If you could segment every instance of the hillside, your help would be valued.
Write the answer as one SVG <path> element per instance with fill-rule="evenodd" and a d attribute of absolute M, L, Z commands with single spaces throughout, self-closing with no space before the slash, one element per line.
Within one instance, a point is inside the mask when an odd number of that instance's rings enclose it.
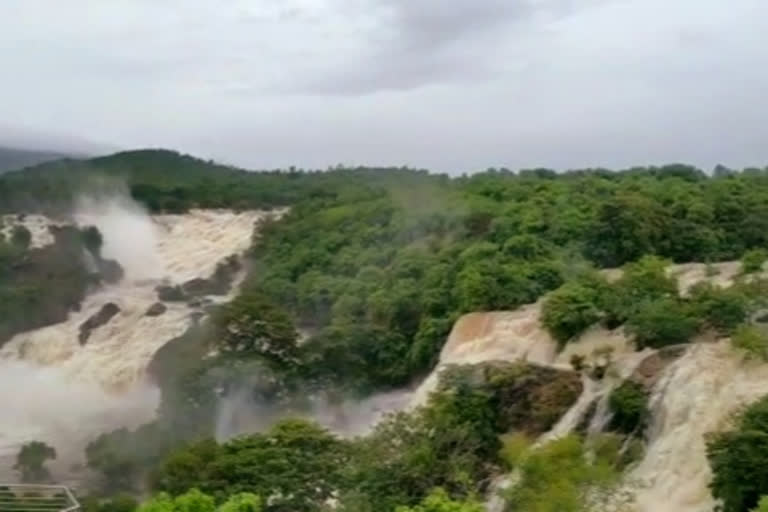
<path fill-rule="evenodd" d="M 58 152 L 43 151 L 13 148 L 0 146 L 0 173 L 21 169 L 26 167 L 33 166 L 43 163 L 70 157 L 73 156 Z"/>
<path fill-rule="evenodd" d="M 768 480 L 751 480 L 768 459 L 768 398 L 767 278 L 763 270 L 768 254 L 768 171 L 752 169 L 710 176 L 688 165 L 559 173 L 547 169 L 487 172 L 452 178 L 409 169 L 354 168 L 315 172 L 283 171 L 249 172 L 162 150 L 144 150 L 84 161 L 58 161 L 0 177 L 0 199 L 8 211 L 67 210 L 84 194 L 124 193 L 117 205 L 82 218 L 99 226 L 103 241 L 91 254 L 115 259 L 129 276 L 113 285 L 81 282 L 82 264 L 70 271 L 45 253 L 14 225 L 36 222 L 39 216 L 8 216 L 8 240 L 0 243 L 0 290 L 12 305 L 0 310 L 0 327 L 6 324 L 8 355 L 69 371 L 72 381 L 92 387 L 106 376 L 129 398 L 149 384 L 161 397 L 156 418 L 134 430 L 104 428 L 89 438 L 85 452 L 62 454 L 52 466 L 60 479 L 78 462 L 104 477 L 95 483 L 102 494 L 169 492 L 180 504 L 202 500 L 210 506 L 259 494 L 266 512 L 326 510 L 331 501 L 341 510 L 378 512 L 450 510 L 477 512 L 484 496 L 494 511 L 553 510 L 611 510 L 709 512 L 720 498 L 729 512 L 749 512 L 768 491 Z M 52 305 L 43 280 L 66 271 L 72 313 L 47 314 Z M 146 265 L 145 245 L 168 257 L 167 270 Z M 231 283 L 241 283 L 230 295 L 209 296 L 221 278 Z M 498 495 L 511 472 L 520 476 L 517 485 Z M 245 250 L 242 264 L 220 257 Z M 93 333 L 83 345 L 76 340 L 82 327 Z M 70 448 L 77 445 L 58 439 L 37 439 Z M 62 254 L 77 263 L 78 246 Z M 744 406 L 748 415 L 727 422 Z M 199 208 L 235 209 L 209 213 Z"/>
<path fill-rule="evenodd" d="M 333 173 L 286 170 L 251 172 L 167 150 L 148 149 L 117 153 L 112 155 L 82 160 L 65 159 L 41 164 L 20 171 L 7 173 L 0 177 L 0 212 L 65 211 L 71 209 L 79 196 L 117 192 L 128 193 L 152 211 L 181 212 L 195 207 L 214 208 L 266 208 L 290 204 L 312 197 L 334 197 L 358 186 L 370 186 L 378 181 L 378 171 L 390 171 L 387 176 L 424 174 L 400 169 L 359 168 L 351 170 L 339 170 Z"/>

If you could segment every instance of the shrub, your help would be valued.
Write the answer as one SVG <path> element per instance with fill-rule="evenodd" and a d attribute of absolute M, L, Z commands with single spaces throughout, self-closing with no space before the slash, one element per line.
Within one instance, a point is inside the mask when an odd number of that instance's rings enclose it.
<path fill-rule="evenodd" d="M 768 496 L 763 496 L 758 503 L 758 506 L 750 511 L 753 512 L 768 512 Z"/>
<path fill-rule="evenodd" d="M 641 438 L 632 438 L 628 440 L 626 436 L 618 433 L 605 432 L 590 436 L 589 447 L 596 458 L 604 460 L 608 463 L 612 463 L 614 468 L 619 471 L 622 471 L 632 464 L 640 460 L 644 453 L 644 444 Z"/>
<path fill-rule="evenodd" d="M 749 303 L 747 296 L 737 288 L 723 289 L 713 286 L 708 283 L 699 283 L 690 290 L 690 302 L 697 315 L 720 332 L 729 333 L 747 318 Z"/>
<path fill-rule="evenodd" d="M 693 315 L 690 307 L 678 300 L 670 298 L 666 298 L 642 304 L 629 318 L 626 325 L 629 333 L 633 335 L 638 348 L 643 348 L 648 346 L 656 348 L 663 346 L 688 342 L 693 335 L 699 330 L 700 320 Z"/>
<path fill-rule="evenodd" d="M 741 325 L 734 333 L 731 338 L 732 346 L 743 351 L 747 359 L 751 359 L 768 360 L 768 337 L 763 331 L 756 327 L 747 325 Z"/>
<path fill-rule="evenodd" d="M 296 419 L 283 419 L 266 432 L 236 438 L 220 446 L 210 440 L 199 442 L 173 453 L 160 467 L 155 478 L 155 490 L 176 493 L 185 488 L 196 487 L 220 500 L 242 492 L 253 492 L 271 497 L 264 509 L 274 512 L 303 512 L 316 510 L 315 506 L 329 498 L 342 485 L 341 472 L 349 465 L 347 444 L 313 423 Z"/>
<path fill-rule="evenodd" d="M 30 246 L 31 242 L 31 233 L 26 227 L 21 225 L 17 225 L 12 229 L 11 236 L 11 243 L 16 246 L 21 248 L 26 249 Z"/>
<path fill-rule="evenodd" d="M 768 257 L 768 251 L 761 249 L 753 249 L 745 252 L 741 259 L 742 267 L 742 272 L 746 274 L 758 272 L 762 270 L 763 265 Z"/>
<path fill-rule="evenodd" d="M 413 507 L 399 506 L 395 509 L 395 512 L 482 512 L 486 509 L 480 503 L 473 501 L 458 501 L 451 499 L 447 493 L 441 488 L 437 488 L 419 504 Z"/>
<path fill-rule="evenodd" d="M 609 407 L 612 414 L 610 425 L 612 429 L 625 433 L 632 433 L 643 428 L 649 413 L 647 406 L 648 394 L 642 385 L 631 381 L 626 381 L 612 391 L 609 397 Z"/>
<path fill-rule="evenodd" d="M 644 304 L 657 300 L 678 297 L 678 287 L 676 279 L 668 275 L 666 271 L 669 262 L 654 256 L 646 256 L 635 262 L 624 265 L 622 277 L 606 290 L 598 296 L 599 305 L 606 313 L 605 322 L 609 328 L 618 327 L 639 310 Z"/>
<path fill-rule="evenodd" d="M 217 512 L 259 512 L 262 510 L 260 497 L 251 493 L 240 493 L 231 497 L 217 509 Z"/>
<path fill-rule="evenodd" d="M 598 454 L 591 462 L 587 459 L 584 446 L 581 440 L 575 436 L 568 436 L 549 443 L 532 451 L 517 464 L 520 474 L 520 482 L 504 492 L 510 510 L 529 511 L 579 511 L 586 510 L 588 493 L 591 489 L 608 486 L 615 478 L 614 461 L 604 459 Z"/>
<path fill-rule="evenodd" d="M 174 498 L 164 493 L 161 493 L 139 507 L 137 512 L 216 512 L 215 502 L 213 498 L 203 493 L 196 489 L 193 489 L 185 493 Z"/>
<path fill-rule="evenodd" d="M 722 501 L 722 512 L 744 512 L 756 507 L 762 496 L 768 494 L 768 473 L 764 470 L 768 465 L 768 397 L 764 397 L 749 407 L 737 421 L 735 429 L 714 435 L 707 443 L 707 453 L 713 476 L 710 486 L 714 497 Z"/>
<path fill-rule="evenodd" d="M 22 481 L 38 483 L 49 479 L 49 473 L 47 469 L 44 465 L 46 461 L 56 459 L 56 450 L 43 442 L 37 441 L 33 441 L 23 445 L 20 450 L 17 456 L 14 468 L 21 472 Z"/>
<path fill-rule="evenodd" d="M 542 308 L 542 323 L 556 340 L 562 345 L 585 330 L 600 319 L 600 311 L 595 303 L 597 298 L 596 290 L 587 286 L 573 282 L 564 285 L 549 296 Z"/>

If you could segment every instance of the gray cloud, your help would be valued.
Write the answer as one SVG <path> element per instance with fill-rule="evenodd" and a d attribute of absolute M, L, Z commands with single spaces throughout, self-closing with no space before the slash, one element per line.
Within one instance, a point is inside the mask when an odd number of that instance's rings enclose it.
<path fill-rule="evenodd" d="M 92 140 L 118 147 L 167 146 L 255 168 L 286 166 L 323 167 L 336 162 L 406 164 L 456 172 L 494 166 L 614 166 L 684 160 L 708 167 L 720 161 L 735 166 L 768 162 L 768 136 L 764 126 L 768 111 L 764 96 L 768 81 L 768 3 L 762 0 L 341 0 L 69 0 L 5 0 L 0 3 L 0 60 L 3 72 L 0 140 L 17 131 L 41 133 L 40 140 Z"/>
<path fill-rule="evenodd" d="M 507 32 L 524 32 L 527 28 L 524 24 L 537 14 L 565 14 L 567 5 L 566 0 L 481 0 L 477 1 L 455 0 L 372 0 L 366 3 L 368 9 L 378 15 L 377 28 L 364 36 L 369 46 L 364 52 L 343 63 L 343 69 L 329 69 L 320 76 L 311 78 L 297 88 L 298 92 L 326 94 L 366 94 L 382 90 L 407 90 L 427 85 L 453 82 L 464 83 L 491 79 L 497 76 L 501 70 L 497 64 L 498 52 Z"/>

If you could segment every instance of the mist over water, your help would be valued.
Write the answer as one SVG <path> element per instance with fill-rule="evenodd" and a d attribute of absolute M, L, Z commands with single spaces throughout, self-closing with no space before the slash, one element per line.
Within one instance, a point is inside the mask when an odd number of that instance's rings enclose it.
<path fill-rule="evenodd" d="M 157 249 L 159 236 L 158 227 L 143 207 L 133 200 L 120 196 L 114 196 L 106 198 L 81 197 L 76 203 L 76 208 L 73 217 L 80 226 L 95 226 L 103 236 L 102 256 L 107 259 L 114 259 L 120 263 L 128 279 L 158 279 L 163 277 L 162 261 Z"/>
<path fill-rule="evenodd" d="M 56 448 L 58 457 L 50 465 L 54 475 L 65 480 L 77 477 L 70 472 L 73 465 L 82 464 L 84 447 L 97 434 L 121 426 L 134 428 L 152 419 L 159 401 L 159 391 L 144 382 L 121 394 L 112 394 L 91 383 L 77 381 L 55 367 L 43 367 L 21 361 L 6 361 L 0 362 L 0 403 L 2 407 L 0 418 L 0 481 L 15 481 L 17 476 L 12 469 L 16 455 L 21 445 L 32 440 L 42 440 Z"/>
<path fill-rule="evenodd" d="M 403 410 L 412 401 L 413 389 L 405 389 L 375 394 L 364 399 L 355 399 L 349 398 L 333 402 L 320 395 L 312 398 L 310 406 L 292 411 L 252 398 L 246 389 L 242 389 L 221 400 L 216 420 L 216 440 L 225 441 L 239 435 L 261 431 L 268 428 L 277 421 L 286 417 L 300 417 L 312 420 L 338 435 L 345 437 L 361 436 L 367 434 L 388 414 Z"/>

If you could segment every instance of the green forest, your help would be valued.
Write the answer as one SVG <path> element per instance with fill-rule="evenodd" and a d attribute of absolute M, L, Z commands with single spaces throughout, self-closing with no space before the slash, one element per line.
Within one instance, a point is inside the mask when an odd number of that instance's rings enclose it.
<path fill-rule="evenodd" d="M 766 305 L 768 282 L 759 275 L 768 254 L 768 169 L 733 170 L 720 166 L 711 173 L 683 164 L 621 170 L 587 169 L 570 171 L 493 169 L 452 177 L 406 168 L 336 168 L 320 171 L 296 169 L 250 172 L 167 151 L 145 149 L 89 160 L 64 160 L 0 175 L 0 213 L 66 212 L 81 194 L 128 193 L 152 212 L 183 212 L 193 208 L 268 209 L 290 207 L 284 217 L 261 224 L 249 252 L 249 273 L 238 296 L 156 353 L 150 371 L 163 391 L 158 420 L 134 431 L 120 430 L 96 438 L 85 451 L 89 467 L 102 475 L 102 492 L 83 499 L 87 512 L 233 511 L 478 512 L 492 479 L 516 469 L 521 480 L 503 496 L 507 511 L 587 511 L 594 493 L 608 490 L 642 451 L 642 434 L 648 418 L 647 392 L 627 382 L 611 395 L 612 423 L 594 440 L 579 432 L 539 448 L 532 445 L 577 399 L 581 391 L 578 360 L 571 371 L 544 369 L 524 364 L 488 364 L 453 368 L 424 407 L 387 417 L 370 435 L 349 440 L 289 414 L 265 431 L 222 442 L 213 441 L 215 412 L 222 392 L 247 385 L 254 396 L 286 412 L 303 411 L 311 397 L 322 395 L 333 401 L 414 385 L 434 367 L 453 323 L 465 312 L 515 309 L 543 298 L 542 323 L 562 348 L 593 325 L 625 329 L 639 348 L 686 344 L 705 331 L 727 336 L 750 358 L 768 359 L 768 337 L 752 319 Z M 0 241 L 0 344 L 16 332 L 54 322 L 83 299 L 86 290 L 111 274 L 90 275 L 63 252 L 86 249 L 98 255 L 99 233 L 61 233 L 53 247 L 32 249 L 24 232 Z M 709 445 L 713 495 L 723 501 L 725 512 L 750 512 L 768 492 L 768 423 L 762 401 Z M 664 271 L 671 263 L 713 263 L 731 260 L 742 261 L 742 274 L 728 290 L 701 283 L 681 296 L 676 278 Z M 42 474 L 46 458 L 20 463 L 29 475 Z M 57 294 L 48 295 L 36 276 L 54 276 Z M 621 277 L 610 281 L 601 270 L 622 267 Z M 147 490 L 154 497 L 139 504 L 132 499 Z"/>

